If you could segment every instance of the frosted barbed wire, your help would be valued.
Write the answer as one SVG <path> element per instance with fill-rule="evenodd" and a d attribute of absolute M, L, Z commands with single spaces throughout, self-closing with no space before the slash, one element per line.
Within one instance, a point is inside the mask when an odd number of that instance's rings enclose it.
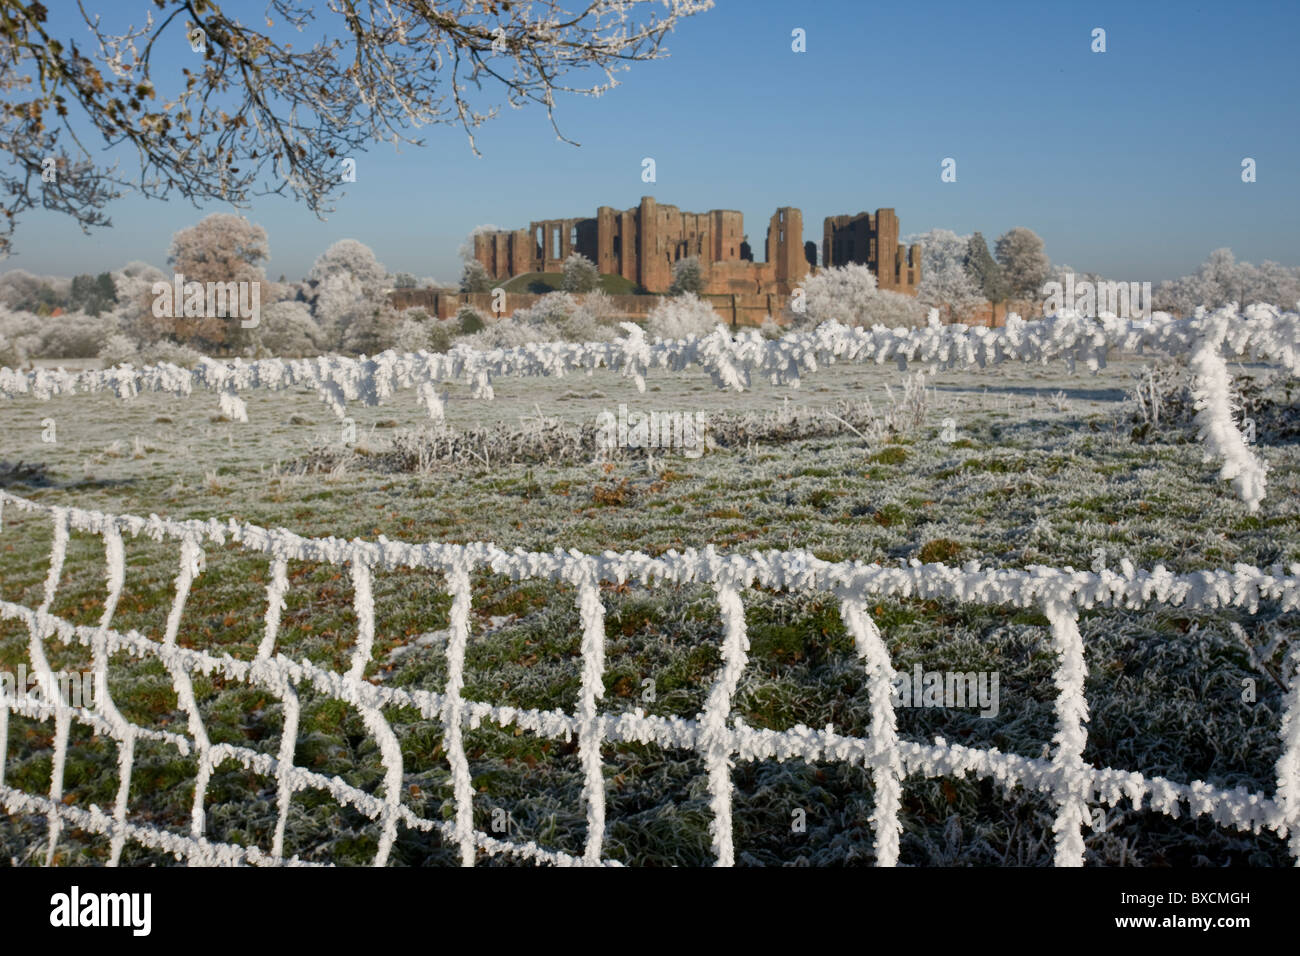
<path fill-rule="evenodd" d="M 351 402 L 378 406 L 401 390 L 413 390 L 432 420 L 442 420 L 446 408 L 437 386 L 458 380 L 468 385 L 475 400 L 492 401 L 494 376 L 560 376 L 603 368 L 621 372 L 644 391 L 650 369 L 681 371 L 694 366 L 707 371 L 717 387 L 743 392 L 758 374 L 775 384 L 799 388 L 802 375 L 838 362 L 924 364 L 934 369 L 986 368 L 1008 361 L 1065 361 L 1072 373 L 1080 362 L 1093 373 L 1105 366 L 1110 348 L 1191 355 L 1201 416 L 1197 416 L 1208 451 L 1223 462 L 1222 473 L 1253 512 L 1264 495 L 1266 465 L 1245 444 L 1234 421 L 1222 363 L 1224 351 L 1282 365 L 1291 375 L 1300 375 L 1300 313 L 1284 313 L 1272 306 L 1254 305 L 1239 313 L 1233 306 L 1176 320 L 1161 312 L 1145 323 L 1106 315 L 1096 320 L 1068 312 L 1030 323 L 1012 314 L 1002 329 L 933 324 L 920 328 L 851 328 L 832 322 L 771 341 L 754 329 L 731 334 L 722 326 L 704 338 L 649 342 L 639 325 L 623 323 L 627 335 L 611 343 L 550 342 L 481 351 L 461 344 L 444 353 L 384 353 L 357 359 L 334 355 L 311 359 L 220 362 L 206 357 L 191 371 L 167 364 L 76 372 L 42 369 L 26 372 L 0 367 L 0 396 L 30 395 L 42 400 L 71 393 L 109 391 L 125 399 L 149 390 L 189 396 L 197 387 L 217 392 L 221 414 L 236 422 L 249 420 L 241 391 L 311 387 L 340 419 Z"/>
<path fill-rule="evenodd" d="M 903 778 L 974 774 L 1009 788 L 1024 786 L 1056 799 L 1056 865 L 1082 864 L 1087 805 L 1131 804 L 1176 817 L 1185 810 L 1246 831 L 1273 830 L 1300 860 L 1300 675 L 1292 674 L 1284 702 L 1275 796 L 1085 764 L 1085 660 L 1077 613 L 1099 605 L 1132 608 L 1158 602 L 1190 608 L 1242 607 L 1254 613 L 1262 601 L 1274 601 L 1284 612 L 1300 609 L 1300 563 L 1175 574 L 1160 566 L 1146 572 L 1122 561 L 1119 572 L 1032 567 L 1024 570 L 982 569 L 977 561 L 958 568 L 914 561 L 899 567 L 823 561 L 802 550 L 722 555 L 711 547 L 651 557 L 638 552 L 506 551 L 486 542 L 457 545 L 310 538 L 242 523 L 120 516 L 38 503 L 0 491 L 0 529 L 5 505 L 52 516 L 56 531 L 43 602 L 38 609 L 0 600 L 0 616 L 28 624 L 34 661 L 49 638 L 162 662 L 180 699 L 193 671 L 271 688 L 296 714 L 298 684 L 358 708 L 379 745 L 385 769 L 383 798 L 292 764 L 295 741 L 286 735 L 275 756 L 232 744 L 209 744 L 198 711 L 189 708 L 188 735 L 126 725 L 121 716 L 72 707 L 61 699 L 8 698 L 0 687 L 0 801 L 9 812 L 45 815 L 52 858 L 63 823 L 112 838 L 114 847 L 128 839 L 197 864 L 297 865 L 283 858 L 283 826 L 294 791 L 319 788 L 381 823 L 375 863 L 385 863 L 400 826 L 441 834 L 471 866 L 478 851 L 556 865 L 618 865 L 600 856 L 605 819 L 600 745 L 631 742 L 697 750 L 706 760 L 717 862 L 732 863 L 730 769 L 733 760 L 837 761 L 870 771 L 878 799 L 871 819 L 879 864 L 896 864 Z M 866 611 L 867 599 L 893 596 L 1039 608 L 1047 614 L 1058 659 L 1056 753 L 1048 760 L 950 744 L 899 740 L 888 686 L 892 668 L 878 629 Z M 732 710 L 731 697 L 745 665 L 746 635 L 741 589 L 755 586 L 834 595 L 865 664 L 872 709 L 870 735 L 864 739 L 799 724 L 782 731 L 750 728 Z M 634 580 L 648 586 L 692 583 L 713 585 L 724 624 L 723 660 L 698 719 L 633 712 L 598 714 L 605 636 L 598 583 L 621 584 Z M 577 587 L 582 623 L 583 688 L 577 712 L 515 708 L 461 698 L 470 604 L 470 572 L 485 568 L 517 580 L 540 578 Z M 120 801 L 114 815 L 65 805 L 53 779 L 49 797 L 36 797 L 4 782 L 9 712 L 36 719 L 75 720 L 114 740 L 124 754 L 137 737 L 163 741 L 200 761 L 189 835 L 130 822 Z M 472 791 L 460 730 L 487 721 L 555 739 L 578 738 L 589 831 L 583 856 L 493 837 L 473 828 Z M 105 536 L 111 605 L 121 586 L 115 537 L 127 532 L 181 543 L 176 595 L 163 641 L 109 628 L 109 607 L 96 627 L 77 626 L 49 613 L 71 530 Z M 372 571 L 402 567 L 442 571 L 452 603 L 445 692 L 378 686 L 362 679 L 374 637 Z M 272 559 L 264 637 L 253 662 L 179 646 L 170 639 L 205 541 L 223 545 L 227 539 Z M 346 675 L 278 653 L 272 657 L 289 559 L 350 565 L 358 630 Z M 281 793 L 273 851 L 206 840 L 202 805 L 210 771 L 228 759 L 276 780 Z M 402 750 L 381 709 L 393 705 L 415 707 L 425 718 L 443 720 L 455 805 L 454 821 L 424 820 L 400 802 Z M 129 755 L 120 757 L 124 787 L 129 781 Z M 55 736 L 55 748 L 67 748 L 67 733 Z"/>
<path fill-rule="evenodd" d="M 548 342 L 482 351 L 460 344 L 443 353 L 387 351 L 372 357 L 323 356 L 307 359 L 216 360 L 204 357 L 193 370 L 167 364 L 74 372 L 58 369 L 17 370 L 0 367 L 0 396 L 30 395 L 43 400 L 65 393 L 109 391 L 126 399 L 148 390 L 188 396 L 198 387 L 228 396 L 255 389 L 314 388 L 341 418 L 349 401 L 376 406 L 401 390 L 461 380 L 489 399 L 494 376 L 558 376 L 604 368 L 622 372 L 642 386 L 650 369 L 679 371 L 696 366 L 709 372 L 718 387 L 744 390 L 756 374 L 797 388 L 802 375 L 836 362 L 919 363 L 943 369 L 985 367 L 1007 361 L 1046 361 L 1058 359 L 1094 370 L 1104 367 L 1110 348 L 1191 353 L 1208 333 L 1233 354 L 1279 363 L 1293 374 L 1300 374 L 1300 313 L 1284 313 L 1271 306 L 1254 305 L 1240 313 L 1231 307 L 1181 320 L 1159 313 L 1147 322 L 1104 316 L 1095 320 L 1069 312 L 1029 323 L 1012 314 L 1003 328 L 969 327 L 961 324 L 915 328 L 848 327 L 832 322 L 771 341 L 754 329 L 731 334 L 722 326 L 704 338 L 650 342 L 636 324 L 623 323 L 628 335 L 609 343 Z"/>

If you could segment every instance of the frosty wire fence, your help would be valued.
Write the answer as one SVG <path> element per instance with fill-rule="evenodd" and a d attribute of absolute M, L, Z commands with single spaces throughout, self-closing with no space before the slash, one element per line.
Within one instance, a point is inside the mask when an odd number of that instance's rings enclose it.
<path fill-rule="evenodd" d="M 698 368 L 708 372 L 717 387 L 743 392 L 756 376 L 797 388 L 802 375 L 833 363 L 921 363 L 937 368 L 986 368 L 1007 361 L 1065 361 L 1072 370 L 1077 363 L 1095 371 L 1106 364 L 1109 349 L 1153 350 L 1188 356 L 1199 429 L 1208 455 L 1221 461 L 1220 474 L 1253 512 L 1265 496 L 1267 465 L 1247 446 L 1234 418 L 1234 403 L 1225 355 L 1245 355 L 1282 365 L 1291 375 L 1300 375 L 1300 314 L 1256 304 L 1240 312 L 1233 306 L 1179 320 L 1159 312 L 1148 322 L 1105 315 L 1095 319 L 1066 312 L 1032 323 L 1010 315 L 1003 329 L 936 324 L 924 328 L 850 327 L 831 322 L 769 342 L 753 329 L 732 335 L 723 326 L 703 338 L 650 342 L 636 324 L 623 324 L 627 334 L 612 343 L 551 342 L 482 351 L 461 345 L 441 354 L 385 352 L 370 358 L 328 356 L 312 359 L 219 362 L 205 357 L 192 371 L 168 364 L 78 372 L 43 369 L 27 372 L 0 367 L 0 397 L 31 395 L 44 401 L 61 394 L 108 390 L 125 399 L 147 390 L 188 396 L 196 387 L 218 392 L 221 412 L 236 421 L 248 421 L 241 391 L 312 387 L 340 418 L 351 400 L 377 406 L 402 389 L 414 389 L 432 419 L 443 419 L 446 401 L 438 386 L 457 379 L 471 386 L 475 399 L 492 400 L 494 376 L 560 376 L 603 368 L 620 371 L 644 391 L 649 370 Z"/>
<path fill-rule="evenodd" d="M 803 550 L 722 555 L 711 548 L 663 554 L 505 551 L 485 542 L 462 545 L 308 538 L 242 523 L 119 516 L 39 503 L 0 492 L 0 518 L 5 505 L 50 516 L 54 538 L 40 607 L 0 601 L 0 617 L 25 622 L 29 632 L 28 657 L 45 693 L 40 698 L 0 696 L 0 802 L 10 814 L 44 815 L 48 822 L 47 864 L 53 860 L 63 827 L 71 826 L 110 838 L 110 864 L 116 865 L 128 840 L 195 864 L 297 865 L 283 855 L 286 818 L 295 792 L 319 788 L 378 822 L 381 835 L 373 863 L 386 864 L 400 826 L 439 833 L 472 866 L 479 852 L 559 865 L 618 865 L 601 853 L 606 821 L 601 744 L 629 742 L 695 750 L 707 766 L 713 852 L 719 865 L 733 864 L 731 767 L 738 761 L 801 759 L 859 765 L 870 773 L 875 804 L 871 819 L 877 863 L 897 864 L 903 779 L 966 774 L 1045 793 L 1055 802 L 1055 864 L 1082 866 L 1089 805 L 1130 804 L 1177 817 L 1183 811 L 1243 830 L 1272 830 L 1300 863 L 1300 648 L 1289 652 L 1274 794 L 1191 783 L 1086 763 L 1085 646 L 1078 627 L 1079 611 L 1096 606 L 1139 608 L 1157 603 L 1193 608 L 1243 607 L 1254 614 L 1263 600 L 1288 611 L 1300 608 L 1300 564 L 1176 574 L 1163 568 L 1092 572 L 1040 567 L 1012 571 L 913 563 L 902 568 L 819 560 Z M 1039 608 L 1048 618 L 1055 657 L 1056 728 L 1051 759 L 899 738 L 891 690 L 895 673 L 882 635 L 868 612 L 869 599 L 893 596 Z M 863 663 L 870 704 L 869 735 L 861 738 L 799 725 L 780 731 L 751 728 L 732 712 L 732 698 L 748 659 L 742 593 L 754 586 L 833 595 Z M 606 637 L 600 583 L 711 584 L 723 622 L 722 664 L 696 717 L 600 713 Z M 484 568 L 510 577 L 568 583 L 576 589 L 581 622 L 581 688 L 576 713 L 499 706 L 462 697 L 471 600 L 470 574 Z M 550 738 L 577 739 L 587 823 L 585 850 L 580 857 L 527 842 L 498 839 L 474 827 L 471 781 L 461 732 L 487 721 Z M 451 604 L 447 679 L 442 692 L 376 686 L 363 679 L 375 635 L 372 576 L 403 567 L 441 571 Z M 252 661 L 177 646 L 187 595 L 204 564 L 203 544 L 228 541 L 266 556 L 270 566 L 264 635 Z M 107 691 L 88 709 L 59 698 L 44 646 L 50 639 L 91 648 L 96 671 L 105 671 L 110 655 L 122 653 L 163 663 L 187 720 L 187 733 L 141 727 L 123 717 Z M 350 569 L 356 625 L 350 668 L 343 674 L 275 652 L 289 561 L 322 562 Z M 381 796 L 294 765 L 301 685 L 356 708 L 383 755 Z M 282 701 L 285 722 L 276 755 L 209 740 L 190 676 L 198 671 L 262 687 Z M 279 813 L 270 849 L 207 840 L 204 801 L 212 772 L 228 760 L 275 780 Z M 454 820 L 423 819 L 402 803 L 403 747 L 382 712 L 385 706 L 409 706 L 442 723 L 455 804 Z M 175 594 L 161 639 L 110 627 L 126 575 L 124 533 L 180 542 Z M 198 762 L 188 834 L 132 821 L 128 801 L 135 743 L 146 739 L 165 742 Z M 71 807 L 62 800 L 66 751 L 73 720 L 117 743 L 119 787 L 113 809 Z M 72 531 L 98 535 L 106 548 L 107 594 L 99 625 L 79 627 L 51 613 Z M 34 795 L 4 783 L 10 712 L 55 723 L 49 794 Z"/>

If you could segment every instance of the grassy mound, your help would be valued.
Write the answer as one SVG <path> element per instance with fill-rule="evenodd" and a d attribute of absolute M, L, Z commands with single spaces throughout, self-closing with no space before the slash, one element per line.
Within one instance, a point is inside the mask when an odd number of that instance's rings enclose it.
<path fill-rule="evenodd" d="M 562 290 L 563 274 L 559 272 L 530 272 L 513 277 L 502 286 L 507 293 L 524 293 L 543 294 Z M 601 274 L 600 290 L 612 295 L 642 294 L 643 290 L 634 282 L 622 276 L 613 274 Z"/>

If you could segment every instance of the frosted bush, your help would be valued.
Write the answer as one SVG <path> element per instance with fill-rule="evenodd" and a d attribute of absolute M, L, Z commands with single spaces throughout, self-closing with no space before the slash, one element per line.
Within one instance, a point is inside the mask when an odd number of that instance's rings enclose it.
<path fill-rule="evenodd" d="M 187 346 L 163 339 L 141 347 L 127 335 L 119 332 L 108 336 L 98 355 L 105 369 L 124 364 L 140 367 L 165 363 L 187 368 L 194 366 L 203 357 L 201 353 Z"/>
<path fill-rule="evenodd" d="M 616 337 L 616 330 L 607 321 L 613 314 L 613 304 L 604 292 L 592 292 L 580 298 L 564 291 L 546 294 L 531 306 L 517 310 L 510 316 L 491 323 L 482 337 L 475 337 L 474 342 L 487 343 L 478 347 L 505 347 L 543 341 L 610 341 Z"/>
<path fill-rule="evenodd" d="M 569 292 L 552 292 L 544 295 L 532 305 L 515 311 L 508 319 L 519 324 L 538 325 L 561 321 L 578 308 L 578 299 Z"/>
<path fill-rule="evenodd" d="M 370 306 L 358 313 L 347 324 L 344 330 L 341 344 L 344 351 L 359 354 L 373 355 L 394 347 L 398 328 L 402 320 L 397 312 L 391 308 Z"/>
<path fill-rule="evenodd" d="M 867 326 L 882 325 L 894 327 L 912 327 L 917 328 L 927 325 L 928 307 L 911 296 L 889 290 L 879 290 L 876 295 L 868 302 L 861 319 L 862 324 Z"/>
<path fill-rule="evenodd" d="M 10 311 L 0 304 L 0 334 L 4 335 L 11 345 L 25 356 L 30 356 L 40 349 L 41 340 L 40 327 L 44 320 L 30 312 L 22 311 Z"/>
<path fill-rule="evenodd" d="M 294 357 L 315 355 L 320 351 L 323 335 L 305 303 L 296 301 L 283 301 L 271 304 L 262 311 L 259 325 L 255 331 L 255 340 L 260 351 L 279 357 Z"/>
<path fill-rule="evenodd" d="M 140 348 L 138 364 L 145 365 L 154 365 L 166 363 L 186 368 L 190 368 L 199 362 L 203 357 L 202 353 L 188 346 L 163 339 Z"/>
<path fill-rule="evenodd" d="M 692 256 L 676 261 L 673 266 L 672 280 L 668 293 L 671 297 L 686 293 L 699 294 L 703 292 L 706 284 L 704 274 L 697 256 Z"/>
<path fill-rule="evenodd" d="M 802 321 L 815 325 L 828 321 L 835 321 L 847 326 L 861 325 L 858 316 L 868 310 L 871 299 L 878 293 L 876 276 L 866 265 L 851 263 L 845 265 L 827 268 L 804 280 L 806 310 Z"/>
<path fill-rule="evenodd" d="M 512 348 L 538 342 L 556 341 L 559 337 L 557 329 L 548 322 L 520 322 L 510 318 L 505 318 L 488 325 L 479 331 L 457 340 L 456 345 L 467 345 L 476 349 L 485 350 L 500 348 Z"/>
<path fill-rule="evenodd" d="M 554 310 L 547 321 L 556 332 L 559 339 L 577 342 L 610 341 L 617 336 L 612 320 L 615 315 L 615 308 L 608 294 L 598 290 L 587 294 L 577 301 L 563 302 L 564 308 Z"/>
<path fill-rule="evenodd" d="M 443 320 L 433 319 L 427 323 L 428 350 L 432 352 L 446 352 L 451 348 L 456 335 L 460 334 L 459 320 L 455 318 Z"/>
<path fill-rule="evenodd" d="M 596 290 L 600 283 L 600 274 L 595 264 L 589 259 L 581 254 L 575 252 L 566 259 L 563 265 L 563 291 L 574 293 L 588 293 Z"/>
<path fill-rule="evenodd" d="M 766 315 L 759 327 L 760 334 L 767 340 L 776 340 L 781 338 L 788 330 L 778 325 L 771 315 Z"/>
<path fill-rule="evenodd" d="M 401 352 L 413 352 L 428 349 L 430 344 L 429 330 L 427 324 L 412 318 L 407 317 L 400 320 L 395 332 L 393 347 Z"/>
<path fill-rule="evenodd" d="M 805 329 L 831 320 L 850 327 L 871 327 L 875 325 L 917 327 L 925 324 L 927 309 L 910 296 L 879 289 L 875 275 L 867 266 L 855 262 L 825 269 L 804 281 L 806 312 L 796 317 L 796 327 Z"/>
<path fill-rule="evenodd" d="M 645 326 L 648 336 L 669 340 L 685 338 L 690 335 L 701 337 L 711 334 L 719 324 L 726 324 L 708 302 L 691 293 L 687 293 L 671 298 L 662 298 L 650 313 Z"/>
<path fill-rule="evenodd" d="M 100 350 L 98 355 L 105 368 L 117 366 L 125 363 L 134 365 L 139 363 L 139 354 L 136 342 L 125 334 L 119 332 L 109 335 Z"/>
<path fill-rule="evenodd" d="M 27 356 L 17 343 L 4 334 L 0 332 L 0 368 L 18 368 L 26 364 Z"/>
<path fill-rule="evenodd" d="M 113 311 L 118 318 L 120 331 L 138 338 L 149 338 L 156 337 L 153 327 L 152 305 L 154 300 L 152 289 L 155 282 L 161 281 L 172 282 L 172 276 L 147 263 L 134 261 L 112 274 L 117 294 L 117 303 Z"/>
<path fill-rule="evenodd" d="M 455 320 L 459 334 L 470 335 L 480 331 L 488 326 L 491 321 L 487 314 L 472 306 L 464 305 L 458 312 Z"/>
<path fill-rule="evenodd" d="M 93 317 L 80 312 L 76 312 L 52 317 L 42 320 L 41 345 L 33 354 L 42 358 L 85 358 L 97 356 L 108 336 L 118 330 L 118 320 L 109 314 Z"/>

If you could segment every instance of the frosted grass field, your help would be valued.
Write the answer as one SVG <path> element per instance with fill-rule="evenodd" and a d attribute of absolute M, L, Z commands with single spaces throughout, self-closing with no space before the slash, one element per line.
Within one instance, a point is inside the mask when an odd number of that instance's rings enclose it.
<path fill-rule="evenodd" d="M 806 377 L 800 390 L 758 384 L 744 395 L 717 391 L 702 372 L 656 373 L 645 393 L 608 371 L 557 379 L 496 379 L 494 403 L 473 402 L 464 386 L 452 386 L 446 416 L 454 428 L 528 432 L 540 417 L 589 424 L 603 410 L 702 412 L 720 427 L 730 415 L 826 417 L 826 428 L 812 437 L 781 439 L 779 427 L 694 460 L 671 454 L 592 463 L 592 454 L 512 463 L 489 437 L 470 459 L 395 470 L 394 442 L 416 443 L 432 426 L 409 392 L 378 408 L 350 407 L 358 442 L 345 450 L 339 423 L 313 392 L 246 393 L 249 423 L 214 420 L 212 397 L 77 395 L 6 403 L 0 460 L 43 468 L 0 474 L 8 491 L 50 503 L 172 517 L 230 517 L 310 535 L 452 541 L 491 540 L 503 548 L 661 551 L 711 543 L 725 549 L 808 548 L 826 560 L 982 562 L 986 567 L 1089 566 L 1099 557 L 1180 571 L 1300 560 L 1296 429 L 1283 383 L 1268 386 L 1257 442 L 1270 466 L 1268 497 L 1253 515 L 1217 477 L 1185 415 L 1134 434 L 1136 405 L 1125 399 L 1142 361 L 1118 359 L 1096 376 L 1010 362 L 989 374 L 945 372 L 926 382 L 925 402 L 895 416 L 898 432 L 880 439 L 849 410 L 900 408 L 904 376 L 892 367 L 836 366 Z M 1296 620 L 1263 607 L 1259 614 L 1102 610 L 1081 615 L 1089 672 L 1088 762 L 1271 792 L 1278 753 L 1280 651 L 1257 667 L 1231 625 L 1260 647 L 1295 631 Z M 998 716 L 947 708 L 899 709 L 899 734 L 1039 756 L 1056 730 L 1046 619 L 1034 612 L 899 600 L 872 608 L 898 669 L 997 671 L 1001 678 Z M 833 603 L 758 592 L 746 601 L 751 660 L 736 693 L 736 710 L 753 727 L 836 726 L 863 736 L 870 720 L 861 667 Z M 734 820 L 737 863 L 871 864 L 871 781 L 864 769 L 791 763 L 736 763 Z M 604 588 L 608 639 L 603 711 L 698 712 L 720 659 L 717 603 L 700 590 Z M 579 683 L 577 610 L 565 588 L 476 576 L 465 697 L 522 707 L 575 707 Z M 959 778 L 906 781 L 902 864 L 1050 864 L 1054 808 L 1046 798 Z M 605 855 L 628 864 L 711 863 L 704 762 L 695 754 L 611 743 L 603 749 L 608 798 Z M 465 732 L 479 829 L 506 815 L 510 835 L 580 855 L 586 828 L 576 747 L 487 726 Z M 1282 840 L 1157 814 L 1114 810 L 1086 838 L 1090 865 L 1287 864 Z M 366 676 L 392 686 L 442 688 L 448 604 L 432 577 L 376 575 L 377 665 Z M 179 642 L 251 659 L 261 634 L 266 562 L 212 548 L 189 600 Z M 283 651 L 342 671 L 355 627 L 348 581 L 336 569 L 295 565 L 279 643 Z M 297 763 L 371 790 L 383 779 L 378 751 L 355 712 L 304 692 Z M 378 839 L 378 825 L 318 794 L 295 795 L 285 852 L 340 863 L 367 862 Z M 274 781 L 225 765 L 209 790 L 208 837 L 267 846 L 275 815 Z M 403 742 L 407 805 L 430 817 L 453 809 L 440 724 L 396 709 L 386 715 Z M 264 690 L 195 679 L 211 737 L 275 751 L 282 714 Z M 175 578 L 175 550 L 141 539 L 127 542 L 127 581 L 114 625 L 160 635 Z M 141 747 L 134 779 L 132 816 L 184 830 L 192 797 L 193 761 Z M 0 589 L 7 600 L 37 605 L 51 545 L 48 524 L 7 511 L 0 541 Z M 163 667 L 115 659 L 109 686 L 132 720 L 155 727 L 185 721 Z M 75 535 L 54 613 L 91 625 L 103 609 L 103 564 L 99 542 Z M 69 802 L 111 806 L 116 785 L 114 750 L 76 729 L 66 778 Z M 13 718 L 6 780 L 32 793 L 49 788 L 49 725 Z M 0 821 L 0 854 L 26 864 L 44 860 L 44 818 Z M 458 862 L 456 847 L 402 830 L 392 862 L 413 865 Z M 65 832 L 59 863 L 105 860 L 107 839 Z M 13 668 L 26 656 L 26 629 L 0 624 L 0 666 Z M 172 857 L 128 845 L 123 862 L 172 864 Z M 88 662 L 70 651 L 51 665 L 74 671 Z M 55 420 L 57 443 L 40 441 L 45 419 Z M 1242 701 L 1242 680 L 1254 680 L 1258 699 Z M 1231 363 L 1234 374 L 1265 373 Z"/>

